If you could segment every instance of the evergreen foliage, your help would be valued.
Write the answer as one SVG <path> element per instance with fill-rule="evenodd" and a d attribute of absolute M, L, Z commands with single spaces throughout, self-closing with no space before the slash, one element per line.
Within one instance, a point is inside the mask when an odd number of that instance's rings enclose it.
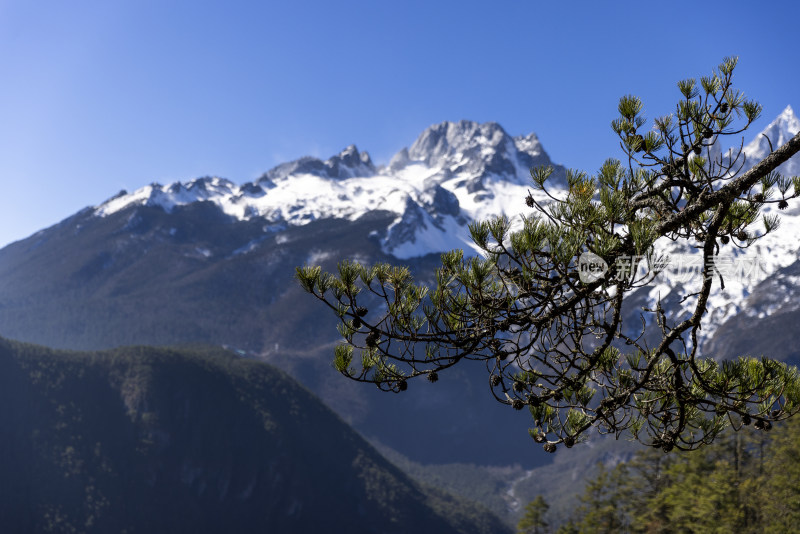
<path fill-rule="evenodd" d="M 692 533 L 777 533 L 796 532 L 800 519 L 800 423 L 793 419 L 779 426 L 774 433 L 767 435 L 754 429 L 737 432 L 725 431 L 708 447 L 685 454 L 667 453 L 651 448 L 643 448 L 628 462 L 618 464 L 610 469 L 601 464 L 600 473 L 586 484 L 577 514 L 554 531 L 560 533 L 590 534 L 607 533 L 665 534 Z M 539 497 L 536 507 L 546 509 L 548 503 Z"/>
<path fill-rule="evenodd" d="M 583 517 L 580 531 L 587 531 L 611 534 L 624 531 L 627 527 L 627 517 L 625 513 L 626 489 L 623 484 L 624 474 L 624 466 L 609 472 L 601 462 L 598 477 L 588 482 L 584 494 L 581 498 L 582 504 L 578 511 Z"/>
<path fill-rule="evenodd" d="M 686 454 L 665 453 L 652 449 L 641 450 L 631 461 L 617 466 L 610 472 L 605 470 L 587 485 L 582 499 L 585 504 L 574 526 L 580 533 L 615 532 L 646 533 L 727 533 L 794 532 L 800 522 L 800 471 L 797 460 L 800 449 L 800 424 L 791 420 L 769 437 L 758 431 L 726 432 L 709 447 Z M 612 520 L 617 522 L 614 530 L 607 530 Z"/>
<path fill-rule="evenodd" d="M 530 436 L 548 452 L 583 441 L 590 427 L 618 436 L 628 432 L 641 442 L 670 452 L 673 448 L 690 450 L 711 442 L 726 425 L 740 428 L 750 423 L 764 431 L 800 409 L 800 379 L 796 370 L 774 360 L 745 357 L 722 364 L 698 355 L 697 336 L 713 284 L 725 282 L 714 261 L 723 246 L 745 249 L 778 227 L 778 218 L 761 216 L 761 208 L 772 202 L 784 208 L 788 199 L 800 196 L 800 178 L 782 177 L 774 170 L 800 149 L 800 133 L 746 172 L 741 174 L 742 153 L 714 158 L 710 147 L 721 140 L 741 133 L 760 115 L 761 107 L 734 88 L 732 81 L 736 58 L 727 58 L 710 76 L 678 82 L 681 97 L 673 114 L 656 118 L 648 130 L 641 99 L 630 95 L 621 98 L 613 126 L 626 161 L 609 159 L 595 175 L 570 170 L 565 192 L 548 189 L 549 167 L 530 170 L 539 201 L 530 193 L 524 201 L 533 211 L 516 231 L 507 217 L 470 224 L 471 236 L 483 255 L 468 259 L 461 250 L 444 253 L 434 288 L 415 284 L 407 268 L 382 264 L 369 267 L 343 260 L 335 276 L 311 265 L 296 269 L 301 286 L 330 307 L 340 320 L 339 331 L 345 341 L 335 351 L 334 366 L 342 375 L 395 392 L 406 391 L 410 379 L 423 376 L 433 381 L 438 374 L 467 359 L 483 362 L 488 370 L 491 394 L 499 401 L 519 410 L 528 407 L 534 422 Z M 689 317 L 673 318 L 660 304 L 643 312 L 641 331 L 631 336 L 623 332 L 621 311 L 624 295 L 647 284 L 660 268 L 653 246 L 658 238 L 685 242 L 697 249 L 703 260 L 701 289 L 684 297 L 694 309 Z M 590 253 L 609 267 L 604 275 L 588 280 L 578 275 L 579 258 Z M 647 264 L 648 275 L 637 274 Z"/>
<path fill-rule="evenodd" d="M 306 389 L 275 367 L 211 347 L 177 348 L 129 347 L 102 352 L 66 352 L 0 339 L 0 527 L 0 532 L 136 532 L 159 533 L 277 532 L 420 533 L 506 533 L 512 530 L 480 505 L 415 482 L 390 463 Z"/>
<path fill-rule="evenodd" d="M 527 504 L 525 508 L 525 513 L 518 523 L 517 528 L 518 534 L 543 534 L 547 531 L 548 523 L 545 519 L 545 515 L 550 507 L 540 494 L 532 501 Z"/>

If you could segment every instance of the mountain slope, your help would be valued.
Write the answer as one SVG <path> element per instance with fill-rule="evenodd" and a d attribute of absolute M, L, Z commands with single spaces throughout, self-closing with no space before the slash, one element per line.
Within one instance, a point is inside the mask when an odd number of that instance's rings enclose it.
<path fill-rule="evenodd" d="M 202 179 L 166 186 L 148 186 L 133 194 L 122 194 L 0 251 L 0 333 L 9 337 L 62 348 L 93 349 L 140 343 L 161 345 L 188 342 L 222 344 L 265 359 L 290 372 L 362 432 L 421 462 L 460 461 L 536 464 L 524 417 L 486 398 L 486 370 L 478 365 L 454 370 L 430 387 L 413 385 L 406 397 L 387 396 L 342 379 L 329 366 L 336 335 L 335 318 L 299 288 L 293 278 L 296 265 L 319 264 L 333 271 L 339 258 L 392 262 L 404 254 L 418 280 L 431 282 L 439 251 L 464 244 L 467 219 L 502 205 L 524 207 L 528 164 L 550 162 L 534 135 L 512 138 L 496 124 L 478 125 L 466 121 L 433 126 L 387 168 L 377 169 L 354 146 L 326 161 L 307 158 L 274 168 L 255 183 L 236 186 L 221 179 Z M 376 176 L 357 176 L 375 169 Z"/>
<path fill-rule="evenodd" d="M 198 342 L 225 345 L 274 363 L 314 391 L 359 431 L 420 463 L 460 462 L 495 465 L 522 464 L 526 469 L 546 461 L 527 435 L 528 418 L 490 400 L 485 367 L 464 365 L 441 374 L 438 384 L 412 383 L 406 395 L 386 395 L 343 379 L 330 369 L 332 349 L 337 337 L 334 315 L 300 290 L 293 278 L 295 266 L 315 263 L 332 272 L 340 259 L 408 264 L 418 281 L 431 282 L 439 251 L 466 246 L 468 221 L 500 214 L 514 216 L 527 210 L 524 200 L 529 188 L 528 166 L 551 163 L 535 135 L 511 137 L 498 124 L 465 122 L 434 124 L 383 168 L 353 146 L 326 160 L 305 158 L 277 166 L 252 183 L 238 185 L 215 177 L 165 185 L 152 184 L 132 193 L 123 193 L 0 251 L 0 334 L 21 340 L 74 349 L 96 349 L 136 343 L 159 344 Z M 783 214 L 783 229 L 763 239 L 756 252 L 762 269 L 749 281 L 726 280 L 726 289 L 715 288 L 701 333 L 704 352 L 720 358 L 760 348 L 735 335 L 724 337 L 736 343 L 718 344 L 715 331 L 749 332 L 748 339 L 757 338 L 752 322 L 736 326 L 751 314 L 766 324 L 779 308 L 756 296 L 759 287 L 797 260 L 800 212 L 793 206 Z M 672 303 L 676 317 L 685 312 L 679 298 L 691 289 L 691 279 L 685 281 L 665 276 L 633 296 L 624 327 L 639 328 L 640 307 L 650 307 L 658 296 Z M 767 129 L 776 141 L 798 122 L 788 110 Z M 771 340 L 770 356 L 795 361 L 791 344 Z M 668 244 L 667 253 L 695 255 L 685 244 Z M 556 165 L 553 185 L 563 185 L 564 169 Z"/>
<path fill-rule="evenodd" d="M 484 510 L 436 491 L 422 489 L 394 467 L 306 390 L 276 368 L 216 350 L 185 350 L 133 347 L 102 353 L 67 353 L 0 340 L 0 478 L 0 526 L 4 532 L 49 531 L 113 532 L 255 532 L 506 532 L 506 527 Z"/>
<path fill-rule="evenodd" d="M 528 421 L 515 411 L 487 399 L 485 368 L 479 365 L 465 366 L 443 375 L 438 383 L 413 383 L 405 396 L 388 395 L 342 378 L 331 367 L 332 350 L 337 338 L 334 315 L 305 294 L 293 278 L 295 266 L 317 262 L 332 270 L 341 256 L 368 262 L 392 261 L 369 234 L 392 220 L 393 214 L 372 212 L 355 221 L 324 220 L 286 229 L 246 254 L 234 254 L 244 243 L 263 236 L 260 224 L 228 218 L 209 203 L 197 203 L 166 212 L 155 206 L 137 206 L 100 219 L 86 212 L 31 239 L 16 243 L 0 252 L 0 328 L 8 337 L 82 350 L 137 343 L 162 344 L 197 342 L 229 345 L 277 365 L 302 382 L 366 436 L 380 440 L 420 462 L 460 461 L 536 463 L 527 429 Z M 412 267 L 421 280 L 429 279 L 438 258 L 433 255 L 413 260 Z"/>

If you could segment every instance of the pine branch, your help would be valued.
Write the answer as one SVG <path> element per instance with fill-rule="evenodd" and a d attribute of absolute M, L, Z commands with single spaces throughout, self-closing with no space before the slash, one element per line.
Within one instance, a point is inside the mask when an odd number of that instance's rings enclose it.
<path fill-rule="evenodd" d="M 723 203 L 729 203 L 747 191 L 760 180 L 800 151 L 800 131 L 792 139 L 765 158 L 748 171 L 716 191 L 699 197 L 696 203 L 690 205 L 657 226 L 658 235 L 665 235 L 675 231 L 696 219 L 704 212 Z M 632 203 L 633 208 L 650 206 L 649 198 L 637 206 L 636 202 Z"/>

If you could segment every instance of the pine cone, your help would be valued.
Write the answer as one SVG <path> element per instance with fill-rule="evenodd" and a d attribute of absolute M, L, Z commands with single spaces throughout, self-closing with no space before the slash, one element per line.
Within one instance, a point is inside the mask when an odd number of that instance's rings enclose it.
<path fill-rule="evenodd" d="M 564 444 L 567 448 L 571 448 L 574 445 L 575 441 L 573 437 L 571 436 L 566 436 L 564 439 Z"/>
<path fill-rule="evenodd" d="M 518 380 L 514 382 L 513 387 L 514 391 L 518 392 L 522 392 L 524 391 L 526 386 L 525 386 L 524 382 Z"/>
<path fill-rule="evenodd" d="M 436 371 L 430 371 L 427 376 L 428 381 L 432 383 L 434 383 L 438 381 L 438 375 Z"/>
<path fill-rule="evenodd" d="M 380 337 L 379 333 L 373 329 L 366 337 L 365 342 L 368 347 L 377 347 Z"/>
<path fill-rule="evenodd" d="M 744 414 L 741 418 L 742 425 L 747 426 L 751 424 L 751 419 L 749 415 L 748 414 Z"/>
<path fill-rule="evenodd" d="M 720 237 L 721 242 L 723 245 L 728 244 L 730 240 L 729 236 L 725 235 L 724 235 Z"/>
<path fill-rule="evenodd" d="M 781 210 L 786 210 L 784 209 L 788 208 L 788 203 L 785 199 L 781 199 L 778 204 L 778 208 Z"/>
<path fill-rule="evenodd" d="M 490 379 L 490 383 L 492 387 L 496 387 L 501 384 L 501 380 L 500 376 L 496 375 L 491 375 Z"/>
<path fill-rule="evenodd" d="M 358 329 L 362 326 L 363 323 L 359 317 L 354 317 L 353 322 L 352 320 L 353 328 Z"/>
<path fill-rule="evenodd" d="M 703 149 L 699 146 L 694 146 L 693 149 L 694 154 L 699 155 L 701 154 L 702 150 Z"/>
<path fill-rule="evenodd" d="M 522 400 L 518 399 L 514 399 L 512 402 L 512 407 L 516 410 L 522 410 L 524 407 L 524 403 Z"/>
<path fill-rule="evenodd" d="M 533 207 L 534 205 L 534 200 L 531 194 L 528 194 L 526 198 L 525 199 L 526 205 L 529 207 Z"/>
<path fill-rule="evenodd" d="M 548 442 L 543 445 L 543 449 L 547 452 L 550 453 L 555 453 L 557 446 L 553 443 Z"/>
<path fill-rule="evenodd" d="M 763 193 L 758 193 L 754 196 L 754 200 L 757 202 L 763 202 L 765 198 Z"/>
<path fill-rule="evenodd" d="M 405 379 L 403 379 L 399 381 L 398 380 L 397 384 L 399 391 L 406 391 L 408 387 L 407 382 Z"/>
<path fill-rule="evenodd" d="M 358 306 L 355 311 L 357 316 L 359 317 L 363 317 L 368 313 L 368 309 L 366 307 Z"/>
<path fill-rule="evenodd" d="M 729 107 L 728 103 L 726 102 L 722 102 L 720 105 L 719 110 L 720 108 L 720 112 L 725 113 L 728 111 Z"/>

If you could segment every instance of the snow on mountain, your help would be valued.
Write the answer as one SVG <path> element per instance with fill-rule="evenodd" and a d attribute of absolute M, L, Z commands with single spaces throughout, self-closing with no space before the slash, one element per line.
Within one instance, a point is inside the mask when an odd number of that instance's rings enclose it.
<path fill-rule="evenodd" d="M 709 298 L 708 309 L 698 341 L 701 345 L 710 339 L 721 324 L 740 313 L 760 319 L 781 309 L 786 303 L 782 301 L 768 303 L 762 298 L 752 296 L 757 286 L 800 259 L 800 246 L 796 238 L 800 233 L 800 205 L 794 200 L 787 211 L 780 211 L 772 204 L 765 206 L 762 212 L 766 215 L 780 214 L 781 224 L 778 230 L 765 236 L 750 248 L 742 250 L 730 245 L 723 246 L 720 251 L 720 270 L 728 269 L 731 273 L 724 277 L 725 288 L 716 280 Z M 657 244 L 660 252 L 670 258 L 670 267 L 657 277 L 647 289 L 650 303 L 654 303 L 657 298 L 679 300 L 678 296 L 700 290 L 701 277 L 691 272 L 700 266 L 692 257 L 700 258 L 700 251 L 685 242 L 674 243 L 663 239 Z M 751 141 L 743 147 L 744 165 L 739 172 L 745 172 L 770 153 L 769 137 L 774 150 L 783 145 L 800 130 L 800 121 L 788 105 L 782 113 Z M 800 158 L 796 155 L 778 169 L 787 176 L 800 175 Z M 688 299 L 679 305 L 680 311 L 674 316 L 676 322 L 689 316 L 693 310 L 694 299 Z M 759 233 L 763 232 L 760 219 L 750 227 Z"/>
<path fill-rule="evenodd" d="M 466 225 L 469 220 L 504 214 L 513 216 L 523 211 L 530 180 L 529 170 L 532 166 L 552 164 L 535 135 L 511 137 L 497 123 L 442 122 L 425 130 L 409 149 L 403 148 L 386 167 L 376 168 L 366 152 L 361 152 L 353 145 L 326 161 L 308 157 L 278 165 L 256 181 L 239 186 L 221 178 L 205 178 L 167 185 L 152 184 L 129 194 L 123 193 L 98 206 L 94 213 L 103 217 L 132 205 L 156 205 L 169 212 L 180 206 L 199 201 L 212 202 L 228 215 L 243 220 L 259 217 L 271 223 L 298 225 L 325 218 L 343 218 L 353 220 L 372 210 L 389 210 L 398 216 L 381 237 L 384 250 L 400 260 L 472 245 Z M 554 181 L 564 176 L 564 169 L 557 166 Z"/>
<path fill-rule="evenodd" d="M 297 160 L 279 165 L 266 173 L 258 180 L 258 184 L 266 184 L 268 188 L 271 181 L 285 178 L 291 175 L 304 174 L 312 174 L 332 179 L 343 179 L 375 175 L 376 169 L 367 152 L 359 152 L 355 145 L 350 145 L 338 154 L 324 161 L 311 157 L 304 157 Z"/>
<path fill-rule="evenodd" d="M 796 236 L 800 234 L 800 205 L 782 212 L 770 205 L 763 209 L 765 214 L 781 213 L 781 225 L 778 230 L 765 236 L 749 249 L 739 249 L 730 244 L 721 247 L 717 261 L 718 267 L 723 274 L 724 289 L 716 277 L 707 303 L 708 312 L 704 319 L 702 330 L 698 334 L 698 342 L 701 346 L 712 337 L 718 327 L 726 321 L 740 314 L 761 318 L 779 310 L 786 302 L 765 303 L 763 299 L 754 299 L 753 294 L 756 287 L 783 269 L 795 263 L 800 257 L 800 250 Z M 658 252 L 668 259 L 669 266 L 646 287 L 648 308 L 652 306 L 658 298 L 676 303 L 673 312 L 674 323 L 688 318 L 694 310 L 695 299 L 691 298 L 679 303 L 681 297 L 699 290 L 702 280 L 698 270 L 702 267 L 700 251 L 684 241 L 675 243 L 665 240 L 657 242 Z M 760 230 L 757 223 L 752 226 Z"/>
<path fill-rule="evenodd" d="M 278 165 L 254 182 L 241 185 L 219 178 L 205 178 L 167 185 L 152 184 L 129 194 L 124 192 L 95 208 L 95 214 L 102 217 L 133 205 L 154 205 L 170 212 L 183 205 L 200 201 L 213 202 L 226 214 L 240 220 L 260 218 L 266 221 L 265 229 L 291 225 L 303 225 L 315 220 L 333 218 L 354 220 L 371 211 L 386 210 L 397 216 L 379 237 L 384 251 L 402 260 L 457 248 L 472 248 L 466 223 L 503 214 L 512 217 L 527 211 L 523 200 L 530 190 L 530 167 L 552 164 L 535 134 L 511 138 L 498 123 L 442 122 L 427 128 L 410 147 L 401 149 L 386 166 L 376 167 L 366 152 L 361 152 L 353 145 L 325 161 L 309 157 Z M 769 306 L 748 300 L 758 284 L 799 259 L 796 235 L 800 235 L 800 209 L 793 200 L 790 210 L 779 212 L 771 205 L 764 208 L 765 214 L 781 213 L 782 227 L 745 251 L 728 244 L 719 252 L 735 273 L 725 277 L 725 288 L 715 282 L 699 342 L 709 340 L 718 326 L 737 314 L 745 313 L 760 317 L 774 312 L 782 302 Z M 664 240 L 658 243 L 660 251 L 671 258 L 671 266 L 644 289 L 649 306 L 659 298 L 676 304 L 676 322 L 691 312 L 692 298 L 680 303 L 680 297 L 699 288 L 700 276 L 692 273 L 692 264 L 700 254 L 686 242 L 675 243 Z M 800 130 L 800 122 L 789 106 L 743 150 L 747 169 L 769 153 L 768 137 L 776 149 Z M 781 168 L 787 175 L 800 174 L 800 158 L 795 157 Z M 565 169 L 555 165 L 554 185 L 563 184 Z M 270 242 L 258 240 L 253 246 Z"/>
<path fill-rule="evenodd" d="M 743 170 L 747 170 L 770 153 L 770 142 L 772 149 L 777 149 L 791 139 L 800 129 L 800 120 L 795 115 L 791 106 L 787 106 L 778 117 L 774 120 L 757 136 L 751 142 L 745 146 L 743 150 L 747 157 Z M 779 167 L 778 171 L 787 176 L 800 175 L 800 158 L 794 157 Z"/>
<path fill-rule="evenodd" d="M 504 176 L 514 182 L 528 184 L 530 167 L 550 164 L 550 160 L 545 154 L 535 134 L 524 137 L 510 138 L 498 124 L 492 122 L 483 124 L 467 121 L 462 121 L 458 123 L 446 122 L 428 128 L 415 142 L 408 151 L 408 157 L 412 160 L 423 161 L 428 167 L 438 169 L 447 176 L 461 175 L 468 179 L 462 184 L 472 193 L 485 188 L 484 180 L 490 176 Z"/>

